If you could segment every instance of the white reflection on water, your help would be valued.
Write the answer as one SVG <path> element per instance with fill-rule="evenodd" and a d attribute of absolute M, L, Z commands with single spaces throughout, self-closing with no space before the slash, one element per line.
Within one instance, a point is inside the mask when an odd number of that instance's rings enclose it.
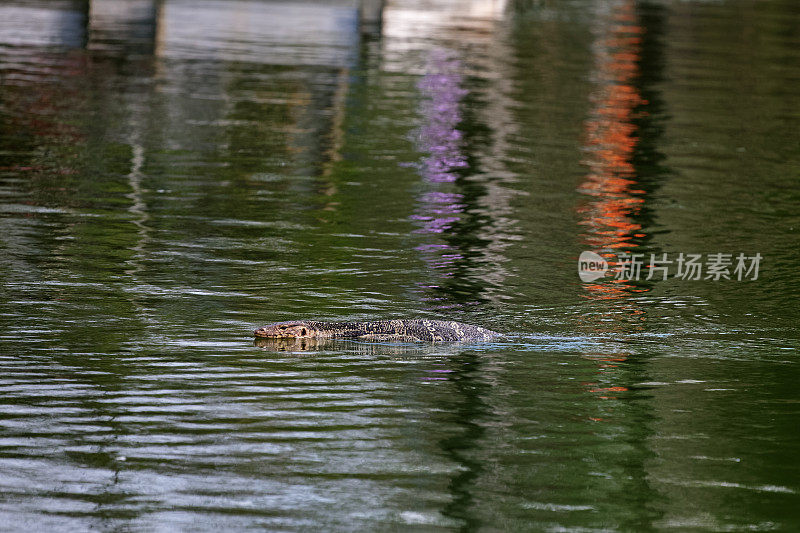
<path fill-rule="evenodd" d="M 319 65 L 327 67 L 343 67 L 351 64 L 359 37 L 358 5 L 351 1 L 315 2 L 266 2 L 255 0 L 202 1 L 175 0 L 166 2 L 160 15 L 157 54 L 168 59 L 195 60 L 244 61 L 277 65 Z"/>

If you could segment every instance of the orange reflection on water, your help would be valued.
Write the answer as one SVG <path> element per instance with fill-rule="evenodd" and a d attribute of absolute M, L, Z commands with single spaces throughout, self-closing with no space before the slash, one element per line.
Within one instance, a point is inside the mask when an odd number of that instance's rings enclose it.
<path fill-rule="evenodd" d="M 637 25 L 632 1 L 619 5 L 600 32 L 595 48 L 597 59 L 595 77 L 598 81 L 598 88 L 592 98 L 593 108 L 584 126 L 585 134 L 584 148 L 587 154 L 584 164 L 590 169 L 578 190 L 589 198 L 578 210 L 581 217 L 580 224 L 585 226 L 584 241 L 588 248 L 597 251 L 625 250 L 637 246 L 632 240 L 633 235 L 643 235 L 641 225 L 633 219 L 644 201 L 637 185 L 636 170 L 633 163 L 633 156 L 638 144 L 636 118 L 641 117 L 640 107 L 646 103 L 634 83 L 640 72 L 642 26 Z M 600 283 L 585 285 L 590 297 L 604 299 L 617 295 L 622 288 L 598 287 Z M 613 262 L 613 254 L 605 257 Z"/>
<path fill-rule="evenodd" d="M 577 190 L 585 196 L 585 200 L 577 209 L 584 230 L 582 238 L 585 249 L 593 250 L 605 258 L 611 271 L 618 267 L 617 254 L 635 249 L 637 245 L 633 238 L 645 238 L 646 234 L 636 217 L 645 202 L 633 160 L 639 143 L 637 119 L 643 116 L 642 106 L 647 104 L 636 84 L 640 75 L 641 47 L 644 28 L 638 24 L 633 1 L 626 1 L 614 5 L 607 17 L 598 17 L 597 37 L 594 47 L 596 62 L 593 74 L 597 87 L 591 99 L 593 105 L 588 119 L 584 124 L 584 162 L 589 170 Z M 624 280 L 601 280 L 583 284 L 585 295 L 590 300 L 607 302 L 598 315 L 589 317 L 593 322 L 593 329 L 604 332 L 618 329 L 620 312 L 629 320 L 631 316 L 644 319 L 644 312 L 628 299 L 632 293 L 643 290 Z M 601 399 L 615 399 L 614 393 L 628 391 L 627 387 L 608 383 L 628 357 L 625 353 L 586 355 L 597 363 L 598 381 L 582 385 Z"/>

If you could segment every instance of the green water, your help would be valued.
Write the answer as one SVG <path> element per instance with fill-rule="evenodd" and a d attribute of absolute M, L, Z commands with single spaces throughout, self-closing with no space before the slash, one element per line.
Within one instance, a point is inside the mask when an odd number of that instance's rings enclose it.
<path fill-rule="evenodd" d="M 790 531 L 800 529 L 800 439 L 798 261 L 800 218 L 800 14 L 794 1 L 671 2 L 388 1 L 379 20 L 366 20 L 350 2 L 132 1 L 3 2 L 0 8 L 0 514 L 10 530 L 541 531 Z M 353 320 L 404 317 L 449 318 L 507 332 L 500 342 L 468 345 L 341 342 L 291 347 L 253 344 L 252 329 L 267 322 L 300 318 Z M 580 281 L 576 259 L 585 250 L 615 255 L 760 254 L 759 272 L 741 279 L 680 279 L 672 269 L 666 279 Z"/>

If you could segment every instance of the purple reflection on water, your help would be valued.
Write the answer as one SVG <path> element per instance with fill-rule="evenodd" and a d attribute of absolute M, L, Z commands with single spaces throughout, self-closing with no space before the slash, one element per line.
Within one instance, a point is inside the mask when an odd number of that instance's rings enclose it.
<path fill-rule="evenodd" d="M 460 108 L 461 100 L 467 92 L 461 87 L 462 79 L 460 71 L 461 63 L 448 50 L 434 50 L 429 58 L 428 73 L 418 82 L 418 88 L 425 97 L 421 105 L 421 113 L 425 118 L 425 122 L 417 132 L 417 148 L 426 154 L 417 165 L 423 180 L 432 184 L 451 183 L 458 179 L 457 170 L 469 166 L 461 147 L 462 132 L 457 128 L 462 119 Z M 463 195 L 454 192 L 428 191 L 420 196 L 418 211 L 411 219 L 424 222 L 418 232 L 431 233 L 443 233 L 459 220 L 459 215 L 463 210 Z"/>
<path fill-rule="evenodd" d="M 428 121 L 418 131 L 418 145 L 420 150 L 429 154 L 421 160 L 420 170 L 422 177 L 431 183 L 454 182 L 457 178 L 455 170 L 469 166 L 461 148 L 462 133 L 456 128 L 462 119 L 460 109 L 460 102 L 466 92 L 461 86 L 460 62 L 446 50 L 434 50 L 429 61 L 429 73 L 419 82 L 418 87 L 426 98 L 423 102 L 421 111 Z"/>
<path fill-rule="evenodd" d="M 420 110 L 426 122 L 417 130 L 417 147 L 424 155 L 416 166 L 423 180 L 430 184 L 431 189 L 419 195 L 416 211 L 410 218 L 419 223 L 418 233 L 441 234 L 447 233 L 459 222 L 465 207 L 463 195 L 457 192 L 448 192 L 437 189 L 457 181 L 459 170 L 469 167 L 462 147 L 462 132 L 457 128 L 462 120 L 460 105 L 466 91 L 462 87 L 461 62 L 448 50 L 439 49 L 432 52 L 428 64 L 428 72 L 417 85 L 424 97 Z M 426 244 L 417 247 L 427 264 L 445 277 L 453 276 L 453 265 L 464 257 L 446 244 Z"/>
<path fill-rule="evenodd" d="M 420 196 L 420 201 L 434 206 L 434 212 L 439 213 L 459 213 L 463 210 L 464 206 L 461 202 L 463 199 L 463 195 L 456 193 L 447 193 L 435 191 L 433 192 L 426 193 Z"/>

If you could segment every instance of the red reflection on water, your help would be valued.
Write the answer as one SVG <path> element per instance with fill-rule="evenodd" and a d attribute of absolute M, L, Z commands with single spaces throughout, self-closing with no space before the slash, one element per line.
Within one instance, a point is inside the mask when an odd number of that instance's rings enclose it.
<path fill-rule="evenodd" d="M 636 170 L 632 161 L 638 143 L 637 128 L 633 121 L 643 113 L 639 108 L 646 102 L 633 82 L 639 75 L 639 62 L 641 58 L 641 36 L 643 28 L 637 25 L 632 2 L 627 2 L 618 6 L 611 16 L 611 21 L 599 36 L 595 47 L 597 58 L 595 76 L 598 81 L 598 88 L 592 97 L 593 107 L 589 119 L 584 123 L 585 137 L 584 148 L 587 154 L 584 164 L 590 169 L 578 190 L 587 196 L 587 201 L 577 209 L 585 230 L 583 240 L 588 249 L 601 251 L 613 268 L 616 264 L 612 251 L 622 251 L 634 248 L 633 236 L 643 236 L 642 226 L 633 219 L 644 201 L 637 186 Z M 584 284 L 591 299 L 616 298 L 631 287 L 624 283 L 601 283 Z"/>
<path fill-rule="evenodd" d="M 637 22 L 633 0 L 614 5 L 608 18 L 599 19 L 597 38 L 595 44 L 596 66 L 593 74 L 598 86 L 592 97 L 592 108 L 589 119 L 584 124 L 584 162 L 589 171 L 577 190 L 585 195 L 585 201 L 577 208 L 584 231 L 581 238 L 587 249 L 596 251 L 607 260 L 612 271 L 618 266 L 617 253 L 634 250 L 638 244 L 632 239 L 646 237 L 645 231 L 635 219 L 644 202 L 633 160 L 639 142 L 637 125 L 633 122 L 643 114 L 641 107 L 646 103 L 635 83 L 640 74 L 642 28 Z M 593 316 L 595 330 L 604 332 L 619 327 L 617 318 L 622 310 L 627 320 L 632 316 L 644 319 L 644 312 L 628 300 L 631 294 L 642 290 L 624 280 L 602 280 L 583 284 L 585 296 L 591 300 L 607 302 L 608 312 L 600 311 L 600 320 Z M 621 363 L 628 359 L 625 353 L 587 355 L 596 362 L 601 381 L 583 384 L 588 391 L 597 394 L 599 399 L 616 399 L 608 393 L 628 391 L 627 387 L 609 384 Z"/>
<path fill-rule="evenodd" d="M 42 52 L 25 56 L 25 62 L 37 67 L 25 72 L 25 76 L 13 76 L 7 81 L 8 90 L 4 92 L 4 102 L 8 115 L 7 119 L 15 130 L 26 132 L 36 137 L 39 143 L 52 142 L 67 144 L 79 144 L 85 141 L 85 135 L 68 117 L 68 112 L 74 108 L 76 103 L 84 100 L 84 88 L 73 81 L 85 77 L 89 67 L 87 58 L 80 53 L 50 54 Z M 2 65 L 7 69 L 9 65 Z"/>

